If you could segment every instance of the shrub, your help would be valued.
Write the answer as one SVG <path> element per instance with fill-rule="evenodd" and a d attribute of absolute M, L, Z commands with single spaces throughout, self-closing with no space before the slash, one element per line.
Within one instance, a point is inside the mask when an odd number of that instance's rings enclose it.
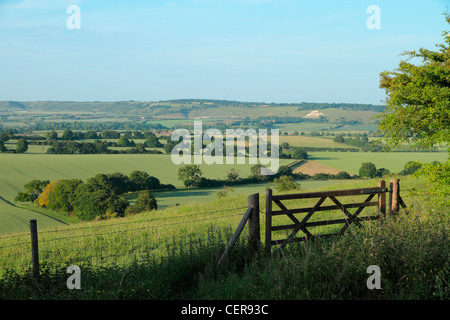
<path fill-rule="evenodd" d="M 377 171 L 376 167 L 373 163 L 369 162 L 365 162 L 364 164 L 363 162 L 359 170 L 359 176 L 364 177 L 371 178 L 375 178 L 377 175 Z"/>
<path fill-rule="evenodd" d="M 281 191 L 287 191 L 291 190 L 300 189 L 301 188 L 300 184 L 296 183 L 292 176 L 281 176 L 281 177 L 274 179 L 275 186 L 276 190 Z"/>
<path fill-rule="evenodd" d="M 140 191 L 134 205 L 134 210 L 132 212 L 137 213 L 145 211 L 157 210 L 157 202 L 153 195 L 147 190 L 143 190 L 145 191 Z"/>

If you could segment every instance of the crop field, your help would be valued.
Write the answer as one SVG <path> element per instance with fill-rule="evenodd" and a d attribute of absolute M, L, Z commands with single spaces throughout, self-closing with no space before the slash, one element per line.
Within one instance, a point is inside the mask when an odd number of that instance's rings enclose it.
<path fill-rule="evenodd" d="M 118 172 L 128 175 L 134 170 L 141 170 L 157 178 L 164 184 L 172 184 L 178 187 L 184 188 L 177 176 L 179 167 L 173 164 L 169 155 L 124 154 L 110 155 L 58 155 L 32 154 L 0 154 L 0 161 L 0 211 L 1 220 L 0 233 L 22 231 L 26 229 L 29 220 L 38 217 L 41 221 L 41 226 L 54 225 L 60 225 L 62 221 L 23 207 L 13 201 L 18 192 L 22 191 L 23 185 L 33 179 L 50 180 L 77 178 L 84 180 L 99 173 L 111 173 Z M 237 169 L 242 178 L 250 175 L 251 164 L 240 164 L 212 165 L 202 164 L 201 168 L 205 177 L 212 178 L 225 178 L 226 174 L 233 168 Z M 179 198 L 169 202 L 170 197 L 165 196 L 165 205 L 180 203 Z M 291 160 L 280 160 L 280 165 L 289 164 Z"/>

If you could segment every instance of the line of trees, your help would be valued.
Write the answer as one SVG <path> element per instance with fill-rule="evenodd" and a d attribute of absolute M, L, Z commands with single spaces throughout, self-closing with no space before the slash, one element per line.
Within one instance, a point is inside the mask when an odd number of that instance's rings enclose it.
<path fill-rule="evenodd" d="M 87 142 L 65 141 L 52 141 L 50 143 L 51 147 L 47 149 L 47 154 L 144 154 L 162 154 L 163 152 L 156 150 L 146 149 L 146 144 L 130 144 L 131 148 L 124 150 L 117 150 L 109 149 L 109 147 L 114 146 L 122 146 L 115 143 L 103 141 Z"/>
<path fill-rule="evenodd" d="M 370 142 L 367 136 L 355 137 L 351 137 L 345 138 L 343 135 L 339 134 L 341 135 L 336 135 L 333 139 L 333 141 L 341 144 L 345 144 L 357 147 L 362 149 L 365 151 L 378 152 L 382 150 L 384 148 L 378 143 L 374 142 Z"/>
<path fill-rule="evenodd" d="M 22 202 L 31 202 L 43 208 L 67 213 L 84 220 L 103 219 L 113 217 L 122 217 L 126 215 L 157 209 L 157 202 L 150 191 L 161 190 L 172 190 L 176 188 L 170 184 L 161 184 L 159 180 L 145 172 L 136 170 L 128 176 L 120 173 L 106 174 L 98 174 L 84 182 L 80 179 L 68 179 L 51 181 L 49 180 L 33 180 L 24 185 L 24 191 L 17 194 L 15 200 Z M 138 192 L 138 197 L 133 207 L 130 205 L 123 195 L 129 192 Z"/>
<path fill-rule="evenodd" d="M 186 165 L 178 169 L 178 178 L 185 186 L 189 188 L 193 187 L 204 188 L 216 187 L 254 183 L 269 182 L 284 176 L 291 177 L 296 180 L 305 180 L 309 179 L 316 180 L 338 179 L 340 180 L 353 178 L 349 173 L 343 171 L 335 175 L 333 174 L 320 173 L 313 176 L 301 173 L 294 173 L 290 167 L 286 166 L 280 166 L 278 172 L 273 175 L 261 175 L 261 170 L 264 166 L 261 164 L 252 165 L 250 175 L 246 177 L 241 177 L 238 171 L 234 168 L 229 171 L 224 179 L 212 179 L 204 177 L 200 166 L 196 165 Z"/>
<path fill-rule="evenodd" d="M 16 147 L 15 149 L 8 149 L 5 145 L 5 143 L 14 137 L 14 133 L 11 131 L 8 132 L 2 131 L 0 133 L 0 152 L 5 153 L 23 153 L 27 151 L 28 149 L 28 140 L 24 138 L 20 138 L 17 140 Z"/>

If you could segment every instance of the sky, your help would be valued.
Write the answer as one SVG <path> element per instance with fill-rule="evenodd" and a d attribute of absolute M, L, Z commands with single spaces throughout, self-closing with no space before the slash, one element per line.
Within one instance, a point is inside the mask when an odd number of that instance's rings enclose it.
<path fill-rule="evenodd" d="M 450 29 L 443 14 L 449 10 L 450 0 L 347 0 L 343 1 L 261 0 L 81 0 L 0 0 L 0 100 L 29 101 L 157 101 L 173 99 L 217 99 L 253 102 L 297 103 L 302 102 L 383 104 L 386 94 L 379 86 L 380 72 L 395 69 L 400 61 L 402 52 L 421 48 L 436 49 L 435 45 L 443 42 L 442 31 Z M 73 5 L 79 7 L 79 15 L 66 9 Z M 379 15 L 367 9 L 372 5 L 379 7 Z M 69 27 L 79 21 L 79 29 Z M 368 19 L 370 25 L 376 24 L 377 28 L 368 28 Z"/>

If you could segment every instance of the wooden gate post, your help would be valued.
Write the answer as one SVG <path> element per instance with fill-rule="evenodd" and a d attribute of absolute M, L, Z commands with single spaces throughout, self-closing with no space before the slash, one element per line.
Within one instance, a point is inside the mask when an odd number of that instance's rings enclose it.
<path fill-rule="evenodd" d="M 384 217 L 386 213 L 386 196 L 385 192 L 383 192 L 378 195 L 378 214 Z M 378 187 L 382 189 L 385 189 L 386 187 L 386 183 L 384 180 L 380 180 L 378 183 Z"/>
<path fill-rule="evenodd" d="M 272 219 L 272 190 L 267 188 L 266 193 L 266 217 L 265 238 L 265 253 L 266 257 L 271 257 L 271 239 Z"/>
<path fill-rule="evenodd" d="M 389 205 L 390 209 L 389 212 L 392 216 L 393 215 L 397 214 L 399 211 L 399 191 L 400 193 L 399 179 L 392 179 L 394 180 L 390 180 L 389 199 Z"/>
<path fill-rule="evenodd" d="M 259 251 L 261 238 L 260 233 L 260 226 L 259 203 L 259 193 L 248 196 L 248 207 L 253 209 L 248 221 L 249 231 L 249 245 L 254 255 Z"/>
<path fill-rule="evenodd" d="M 38 243 L 37 222 L 36 220 L 30 220 L 31 245 L 32 260 L 32 264 L 33 274 L 35 281 L 38 282 L 39 278 L 39 262 Z"/>

